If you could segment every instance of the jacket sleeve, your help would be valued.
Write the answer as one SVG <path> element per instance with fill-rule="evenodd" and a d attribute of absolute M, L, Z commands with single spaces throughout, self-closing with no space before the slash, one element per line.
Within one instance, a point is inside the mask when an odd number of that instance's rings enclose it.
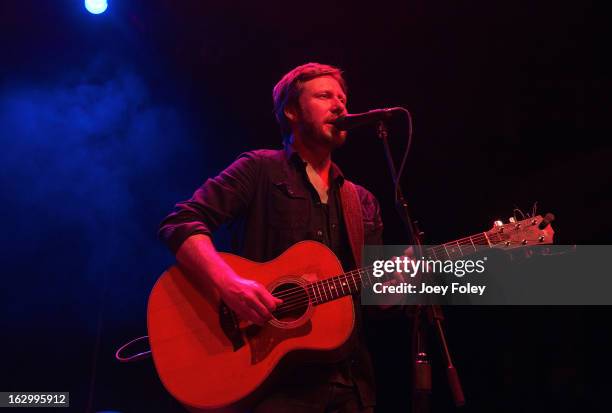
<path fill-rule="evenodd" d="M 194 234 L 204 234 L 210 236 L 220 225 L 237 217 L 244 212 L 251 201 L 254 194 L 261 167 L 257 155 L 251 151 L 243 154 L 228 167 L 215 177 L 207 179 L 205 183 L 195 191 L 191 199 L 176 204 L 174 211 L 165 218 L 160 225 L 158 236 L 169 248 L 175 254 L 186 239 Z"/>

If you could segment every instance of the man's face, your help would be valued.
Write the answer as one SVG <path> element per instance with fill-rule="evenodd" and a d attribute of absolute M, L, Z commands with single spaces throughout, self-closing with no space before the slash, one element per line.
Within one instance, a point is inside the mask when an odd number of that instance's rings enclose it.
<path fill-rule="evenodd" d="M 303 84 L 301 94 L 299 98 L 299 106 L 295 111 L 295 123 L 304 139 L 309 140 L 313 143 L 322 144 L 331 150 L 343 144 L 346 138 L 346 131 L 339 131 L 330 122 L 347 113 L 346 106 L 346 96 L 337 80 L 330 76 L 321 76 L 308 81 Z"/>

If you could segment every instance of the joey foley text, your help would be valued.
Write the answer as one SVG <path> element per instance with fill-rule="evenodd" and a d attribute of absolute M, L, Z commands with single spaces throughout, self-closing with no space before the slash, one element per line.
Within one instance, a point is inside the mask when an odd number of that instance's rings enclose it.
<path fill-rule="evenodd" d="M 372 286 L 374 294 L 436 294 L 440 295 L 455 294 L 472 294 L 483 295 L 487 286 L 468 283 L 453 282 L 449 284 L 441 277 L 451 275 L 461 278 L 467 275 L 477 275 L 481 277 L 485 270 L 486 257 L 476 260 L 462 260 L 414 259 L 404 256 L 386 260 L 374 260 L 370 274 L 384 282 L 374 282 Z"/>

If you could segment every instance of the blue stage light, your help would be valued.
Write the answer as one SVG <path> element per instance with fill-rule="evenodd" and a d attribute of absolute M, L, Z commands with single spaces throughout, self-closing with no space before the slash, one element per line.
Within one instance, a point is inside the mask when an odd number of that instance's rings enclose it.
<path fill-rule="evenodd" d="M 107 6 L 108 8 L 107 0 L 85 0 L 84 3 L 85 7 L 90 13 L 95 14 L 100 14 L 107 10 Z"/>

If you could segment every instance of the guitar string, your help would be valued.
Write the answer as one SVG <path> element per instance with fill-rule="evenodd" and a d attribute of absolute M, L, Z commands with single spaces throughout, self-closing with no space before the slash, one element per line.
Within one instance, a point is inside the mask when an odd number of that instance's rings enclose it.
<path fill-rule="evenodd" d="M 273 294 L 274 297 L 280 298 L 289 299 L 297 295 L 301 296 L 308 293 L 304 291 L 309 288 L 312 290 L 312 295 L 316 297 L 315 288 L 321 287 L 322 288 L 328 288 L 318 295 L 322 296 L 331 295 L 333 292 L 338 290 L 343 292 L 346 287 L 350 292 L 353 288 L 357 288 L 358 281 L 350 282 L 349 280 L 349 276 L 354 280 L 361 280 L 362 278 L 360 272 L 365 272 L 371 267 L 367 267 L 359 270 L 354 270 L 347 273 L 332 277 L 312 283 L 290 289 L 291 293 L 286 292 L 290 290 L 285 290 L 280 293 Z M 336 287 L 337 281 L 341 282 L 340 287 Z M 334 286 L 330 286 L 333 282 Z"/>
<path fill-rule="evenodd" d="M 325 300 L 319 300 L 314 292 L 314 284 L 309 285 L 305 286 L 307 288 L 301 289 L 301 294 L 294 294 L 277 307 L 274 313 L 278 312 L 279 310 L 286 311 L 302 307 L 309 302 L 314 302 L 316 305 L 330 300 L 327 293 L 325 293 Z M 363 282 L 363 278 L 360 273 L 355 270 L 357 277 L 352 277 L 354 286 L 348 288 L 350 293 L 357 292 Z M 333 292 L 330 288 L 329 295 L 332 300 L 338 298 L 342 295 L 343 296 L 348 295 L 343 291 L 340 295 L 337 291 L 335 298 Z M 349 276 L 342 275 L 336 278 L 340 279 L 344 277 L 347 281 Z M 307 291 L 305 291 L 309 286 L 312 294 Z M 323 294 L 319 293 L 320 299 L 323 299 Z M 365 269 L 361 272 L 368 274 Z M 320 281 L 329 281 L 329 279 Z M 311 301 L 311 297 L 315 299 Z M 354 288 L 356 291 L 351 291 Z"/>
<path fill-rule="evenodd" d="M 311 297 L 307 295 L 305 299 L 301 298 L 296 299 L 287 303 L 289 305 L 285 306 L 282 304 L 272 313 L 277 316 L 293 311 L 293 310 L 303 308 L 309 304 L 312 303 L 316 305 L 322 304 L 335 299 L 340 297 L 338 296 L 334 298 L 332 294 L 331 300 L 326 297 L 324 301 L 320 301 L 315 297 L 314 301 L 309 298 Z M 361 286 L 362 280 L 360 276 L 358 281 Z"/>

